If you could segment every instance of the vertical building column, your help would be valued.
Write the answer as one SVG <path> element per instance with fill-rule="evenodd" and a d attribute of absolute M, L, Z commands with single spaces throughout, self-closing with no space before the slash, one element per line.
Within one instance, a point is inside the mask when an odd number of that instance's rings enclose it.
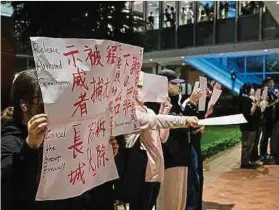
<path fill-rule="evenodd" d="M 216 44 L 216 36 L 217 32 L 216 34 L 217 28 L 217 11 L 220 11 L 218 10 L 220 9 L 217 10 L 217 6 L 219 6 L 219 2 L 215 1 L 214 4 L 214 12 L 213 27 L 213 44 Z"/>
<path fill-rule="evenodd" d="M 178 45 L 178 36 L 177 36 L 179 24 L 180 17 L 179 13 L 180 15 L 180 3 L 179 1 L 175 1 L 176 18 L 175 31 L 175 49 L 177 49 Z"/>
<path fill-rule="evenodd" d="M 244 77 L 246 81 L 247 75 L 247 58 L 245 55 L 244 60 Z"/>
<path fill-rule="evenodd" d="M 148 2 L 147 1 L 143 1 L 143 12 L 144 18 L 143 16 L 145 23 L 145 27 L 144 25 L 145 31 L 147 31 L 147 27 L 148 15 L 147 11 L 148 9 L 147 10 Z"/>
<path fill-rule="evenodd" d="M 193 33 L 193 46 L 196 46 L 197 44 L 197 26 L 198 22 L 197 24 L 198 20 L 198 2 L 196 1 L 195 0 L 193 5 L 194 9 L 193 7 L 194 13 L 194 18 Z"/>
<path fill-rule="evenodd" d="M 263 81 L 266 77 L 266 57 L 264 54 L 263 59 Z"/>
<path fill-rule="evenodd" d="M 264 8 L 260 7 L 259 20 L 259 40 L 262 41 L 262 33 L 263 35 L 262 30 L 263 26 L 262 28 L 263 22 L 263 9 Z"/>
<path fill-rule="evenodd" d="M 161 1 L 159 1 L 159 30 L 158 45 L 158 50 L 162 49 L 161 48 L 161 35 L 163 26 L 162 21 L 163 23 L 162 19 L 163 21 L 163 2 Z"/>
<path fill-rule="evenodd" d="M 234 42 L 237 43 L 238 41 L 238 22 L 240 11 L 239 13 L 240 9 L 240 2 L 238 1 L 236 1 L 236 8 L 235 23 L 234 38 Z"/>

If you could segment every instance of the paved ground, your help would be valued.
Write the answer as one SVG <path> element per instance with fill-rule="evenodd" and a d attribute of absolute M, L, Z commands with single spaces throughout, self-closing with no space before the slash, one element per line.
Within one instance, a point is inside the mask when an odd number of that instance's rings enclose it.
<path fill-rule="evenodd" d="M 279 210 L 279 165 L 266 165 L 257 169 L 239 169 L 240 161 L 240 145 L 233 148 L 220 154 L 218 158 L 207 160 L 205 163 L 205 183 L 203 201 L 203 210 Z"/>

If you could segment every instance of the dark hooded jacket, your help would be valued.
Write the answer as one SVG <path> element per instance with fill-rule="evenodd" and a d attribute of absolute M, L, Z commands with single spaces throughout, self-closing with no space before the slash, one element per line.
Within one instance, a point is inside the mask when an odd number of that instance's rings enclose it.
<path fill-rule="evenodd" d="M 182 167 L 186 167 L 188 166 L 189 154 L 189 147 L 188 128 L 180 128 L 178 129 L 171 129 L 170 132 L 169 137 L 166 143 L 162 144 L 165 163 L 165 169 L 179 166 Z M 183 111 L 178 103 L 179 99 L 179 95 L 171 97 L 172 110 L 171 108 L 170 113 L 170 115 L 180 116 L 184 116 Z"/>
<path fill-rule="evenodd" d="M 40 201 L 36 202 L 35 199 L 40 178 L 41 164 L 42 150 L 31 149 L 26 142 L 27 132 L 27 128 L 22 125 L 10 124 L 5 126 L 1 130 L 1 171 L 2 169 L 1 178 L 1 210 L 8 210 L 54 210 L 85 209 L 83 196 L 69 199 L 52 201 Z"/>

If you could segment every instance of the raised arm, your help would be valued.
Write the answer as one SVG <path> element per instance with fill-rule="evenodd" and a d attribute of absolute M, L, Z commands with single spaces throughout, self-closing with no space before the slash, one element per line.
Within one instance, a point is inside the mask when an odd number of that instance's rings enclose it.
<path fill-rule="evenodd" d="M 146 113 L 137 111 L 136 113 L 141 129 L 154 129 L 159 130 L 157 129 L 177 128 L 192 127 L 196 127 L 198 123 L 198 118 L 196 117 L 173 116 L 169 115 L 165 115 L 161 114 L 157 115 L 149 115 Z"/>

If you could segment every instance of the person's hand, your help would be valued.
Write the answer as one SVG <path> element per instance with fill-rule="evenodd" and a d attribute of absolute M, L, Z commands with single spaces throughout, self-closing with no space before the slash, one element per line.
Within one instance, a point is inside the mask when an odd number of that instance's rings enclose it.
<path fill-rule="evenodd" d="M 209 105 L 206 113 L 205 118 L 206 118 L 211 115 L 212 115 L 213 111 L 213 105 Z"/>
<path fill-rule="evenodd" d="M 205 126 L 203 126 L 193 131 L 192 134 L 196 134 L 200 132 L 202 133 L 200 134 L 203 134 L 205 129 Z"/>
<path fill-rule="evenodd" d="M 211 97 L 211 96 L 213 92 L 208 88 L 206 90 L 206 95 L 207 97 Z"/>
<path fill-rule="evenodd" d="M 161 105 L 160 109 L 159 114 L 169 114 L 170 111 L 172 107 L 172 104 L 170 103 L 170 99 L 168 96 L 165 101 L 166 102 L 161 103 Z"/>
<path fill-rule="evenodd" d="M 113 138 L 111 138 L 110 141 L 110 143 L 112 146 L 114 156 L 116 156 L 118 154 L 119 150 L 119 146 L 117 140 Z"/>
<path fill-rule="evenodd" d="M 28 130 L 28 136 L 26 141 L 30 148 L 37 149 L 42 143 L 43 142 L 45 133 L 46 133 L 48 124 L 47 119 L 47 115 L 45 114 L 40 114 L 33 116 L 29 121 L 27 126 Z"/>
<path fill-rule="evenodd" d="M 198 89 L 194 91 L 190 97 L 190 102 L 194 104 L 198 104 L 197 103 L 202 95 L 202 92 L 200 88 L 198 88 Z"/>
<path fill-rule="evenodd" d="M 186 122 L 189 127 L 195 127 L 193 128 L 198 127 L 198 123 L 199 119 L 197 117 L 193 116 L 189 117 L 187 117 L 187 122 Z"/>

